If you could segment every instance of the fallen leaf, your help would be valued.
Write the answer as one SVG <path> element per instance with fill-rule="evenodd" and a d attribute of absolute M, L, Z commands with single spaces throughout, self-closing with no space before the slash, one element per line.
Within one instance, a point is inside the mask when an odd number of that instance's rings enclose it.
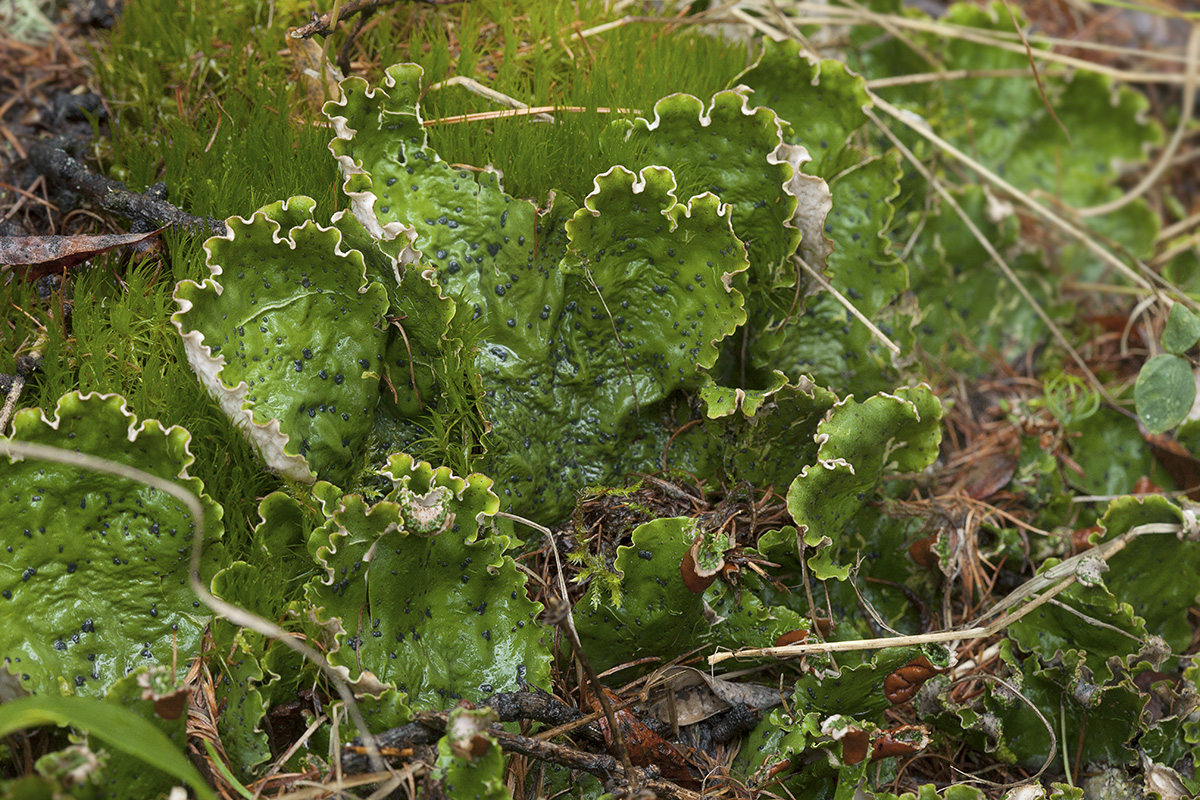
<path fill-rule="evenodd" d="M 690 784 L 696 780 L 697 774 L 684 752 L 643 723 L 638 717 L 626 708 L 613 713 L 631 762 L 638 766 L 654 765 L 665 778 Z M 608 748 L 613 750 L 614 740 L 606 717 L 601 717 L 598 722 Z M 620 698 L 610 691 L 602 687 L 613 704 L 619 702 Z M 598 711 L 601 705 L 592 698 L 588 698 L 594 710 Z"/>
<path fill-rule="evenodd" d="M 131 234 L 55 236 L 32 236 L 0 237 L 0 268 L 26 267 L 25 277 L 31 280 L 39 278 L 43 275 L 68 269 L 89 259 L 119 247 L 139 244 L 161 232 L 162 228 L 148 233 Z"/>
<path fill-rule="evenodd" d="M 717 678 L 690 667 L 667 667 L 650 680 L 651 698 L 646 710 L 661 721 L 684 726 L 695 724 L 715 715 L 739 703 L 761 710 L 778 705 L 783 701 L 778 688 L 746 683 L 738 683 Z M 671 719 L 671 701 L 673 697 L 675 718 Z"/>
<path fill-rule="evenodd" d="M 960 486 L 965 494 L 974 499 L 983 499 L 990 496 L 1006 486 L 1011 481 L 1019 461 L 1013 456 L 1006 454 L 995 454 L 983 458 L 969 468 L 960 479 Z"/>

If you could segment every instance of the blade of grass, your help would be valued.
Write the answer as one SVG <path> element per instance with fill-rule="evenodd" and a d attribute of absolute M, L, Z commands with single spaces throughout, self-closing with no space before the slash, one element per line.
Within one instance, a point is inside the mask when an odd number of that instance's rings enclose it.
<path fill-rule="evenodd" d="M 202 800 L 217 800 L 216 794 L 205 782 L 196 768 L 158 728 L 132 711 L 112 703 L 74 696 L 57 697 L 39 695 L 16 699 L 0 705 L 0 738 L 24 729 L 49 725 L 72 727 L 85 732 L 115 749 L 132 756 L 188 784 Z M 0 443 L 1 450 L 9 443 Z"/>

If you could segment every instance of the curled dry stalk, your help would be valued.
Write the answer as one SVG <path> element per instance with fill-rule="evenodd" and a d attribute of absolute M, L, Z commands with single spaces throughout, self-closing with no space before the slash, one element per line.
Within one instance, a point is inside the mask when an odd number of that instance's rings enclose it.
<path fill-rule="evenodd" d="M 192 517 L 193 533 L 189 575 L 189 585 L 197 595 L 216 615 L 285 645 L 316 665 L 334 685 L 358 731 L 376 772 L 388 777 L 372 797 L 384 798 L 400 785 L 401 778 L 390 770 L 382 758 L 375 738 L 366 724 L 350 686 L 322 655 L 274 623 L 214 596 L 203 584 L 200 577 L 200 567 L 204 538 L 204 511 L 199 499 L 193 494 L 174 482 L 133 467 L 100 457 L 47 445 L 11 440 L 0 440 L 0 455 L 16 459 L 30 458 L 58 463 L 127 479 L 165 493 L 184 505 Z"/>
<path fill-rule="evenodd" d="M 1113 201 L 1096 206 L 1075 210 L 1080 217 L 1100 216 L 1119 209 L 1141 196 L 1157 183 L 1159 179 L 1171 164 L 1176 153 L 1186 134 L 1195 109 L 1195 96 L 1200 65 L 1200 25 L 1193 24 L 1188 43 L 1184 75 L 1183 104 L 1175 131 L 1155 164 L 1135 187 Z"/>
<path fill-rule="evenodd" d="M 1098 393 L 1113 407 L 1119 407 L 1090 367 L 1042 307 L 988 239 L 950 193 L 945 188 L 940 180 L 920 161 L 869 108 L 864 111 L 875 125 L 881 130 L 938 194 L 955 212 L 974 237 L 986 251 L 1005 277 L 1017 290 L 1051 332 L 1055 338 L 1082 370 Z"/>
<path fill-rule="evenodd" d="M 763 648 L 744 648 L 736 651 L 716 653 L 708 657 L 708 664 L 713 665 L 734 658 L 767 657 L 783 658 L 814 654 L 867 650 L 938 643 L 948 643 L 987 638 L 998 633 L 1044 604 L 1078 581 L 1080 572 L 1086 572 L 1098 561 L 1107 561 L 1139 536 L 1151 534 L 1185 534 L 1190 538 L 1200 534 L 1200 523 L 1193 514 L 1185 511 L 1185 524 L 1155 523 L 1137 526 L 1114 538 L 1076 556 L 1069 558 L 1031 578 L 979 617 L 968 627 L 956 628 L 925 634 L 832 642 L 815 642 Z"/>
<path fill-rule="evenodd" d="M 967 783 L 980 783 L 999 790 L 1008 790 L 1019 786 L 1035 784 L 1049 768 L 1057 755 L 1058 745 L 1058 737 L 1051 723 L 1033 701 L 1005 680 L 989 673 L 981 672 L 977 674 L 957 679 L 951 682 L 947 689 L 959 684 L 979 680 L 991 681 L 1000 685 L 1030 708 L 1046 728 L 1050 737 L 1050 750 L 1040 769 L 1033 775 L 1020 781 L 1004 784 L 996 783 L 962 771 L 951 765 L 951 769 L 962 776 Z"/>

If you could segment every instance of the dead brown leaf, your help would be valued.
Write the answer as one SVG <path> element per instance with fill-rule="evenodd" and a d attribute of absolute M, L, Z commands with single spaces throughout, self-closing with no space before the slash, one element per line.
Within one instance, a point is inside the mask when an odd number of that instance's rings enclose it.
<path fill-rule="evenodd" d="M 0 269 L 25 268 L 24 276 L 28 279 L 35 279 L 50 273 L 63 271 L 99 255 L 119 247 L 137 245 L 157 235 L 162 229 L 153 232 L 137 234 L 0 237 Z"/>

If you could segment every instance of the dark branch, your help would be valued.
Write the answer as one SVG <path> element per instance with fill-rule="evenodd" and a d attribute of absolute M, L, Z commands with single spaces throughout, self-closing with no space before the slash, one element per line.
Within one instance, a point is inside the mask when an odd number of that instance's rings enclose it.
<path fill-rule="evenodd" d="M 328 36 L 334 29 L 336 24 L 331 11 L 321 15 L 313 14 L 310 22 L 292 31 L 291 36 L 296 39 L 308 39 L 314 36 Z M 369 14 L 380 8 L 396 4 L 403 0 L 351 0 L 338 8 L 337 21 L 342 21 L 360 13 Z M 448 5 L 461 0 L 419 0 L 430 5 Z"/>
<path fill-rule="evenodd" d="M 488 732 L 504 751 L 586 772 L 606 781 L 632 782 L 667 800 L 700 800 L 701 795 L 660 778 L 654 769 L 635 769 L 636 775 L 629 776 L 619 760 L 606 754 L 591 753 L 567 746 L 507 732 L 495 725 Z M 449 714 L 444 712 L 425 712 L 416 715 L 413 722 L 384 732 L 377 736 L 377 742 L 381 750 L 400 750 L 435 743 L 444 733 L 449 721 Z M 348 774 L 364 772 L 370 768 L 365 753 L 357 752 L 357 748 L 344 754 L 342 760 L 343 770 Z M 540 704 L 534 700 L 535 708 Z"/>
<path fill-rule="evenodd" d="M 156 196 L 152 190 L 139 194 L 130 192 L 124 184 L 93 172 L 62 149 L 47 141 L 41 141 L 29 146 L 29 161 L 32 167 L 44 176 L 48 184 L 57 191 L 68 190 L 83 196 L 94 202 L 107 211 L 130 220 L 135 230 L 141 229 L 147 231 L 167 226 L 183 228 L 197 234 L 211 233 L 221 235 L 227 232 L 224 221 L 212 218 L 195 216 L 187 213 Z"/>

